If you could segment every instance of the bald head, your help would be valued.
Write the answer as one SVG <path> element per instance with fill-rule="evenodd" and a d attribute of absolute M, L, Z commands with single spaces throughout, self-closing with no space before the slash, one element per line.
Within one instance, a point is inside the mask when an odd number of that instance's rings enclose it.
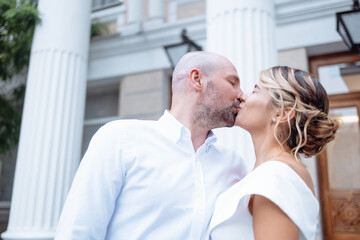
<path fill-rule="evenodd" d="M 214 53 L 207 52 L 201 51 L 194 52 L 190 52 L 186 54 L 180 59 L 175 68 L 173 72 L 172 79 L 172 89 L 174 94 L 181 89 L 181 83 L 185 82 L 184 80 L 188 77 L 191 70 L 195 68 L 199 70 L 206 76 L 217 70 L 222 68 L 225 64 L 232 64 L 228 59 L 218 54 Z"/>
<path fill-rule="evenodd" d="M 190 52 L 182 57 L 176 66 L 173 73 L 172 86 L 173 91 L 172 98 L 172 102 L 170 111 L 174 117 L 184 124 L 186 123 L 190 126 L 194 125 L 197 129 L 209 130 L 216 127 L 233 126 L 237 112 L 237 108 L 240 103 L 239 99 L 242 93 L 240 87 L 240 81 L 235 66 L 226 58 L 218 54 L 199 51 L 201 52 Z"/>

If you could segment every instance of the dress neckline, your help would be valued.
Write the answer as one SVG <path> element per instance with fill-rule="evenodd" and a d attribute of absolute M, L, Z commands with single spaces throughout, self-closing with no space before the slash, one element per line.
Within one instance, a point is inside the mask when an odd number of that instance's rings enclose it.
<path fill-rule="evenodd" d="M 267 165 L 270 164 L 274 164 L 275 162 L 275 165 L 279 163 L 279 165 L 286 166 L 293 174 L 294 175 L 300 180 L 301 184 L 305 186 L 308 191 L 312 194 L 315 199 L 316 197 L 316 196 L 309 186 L 306 183 L 302 177 L 288 164 L 282 161 L 273 159 L 274 160 L 268 160 L 262 163 L 251 171 L 249 174 L 265 164 Z"/>

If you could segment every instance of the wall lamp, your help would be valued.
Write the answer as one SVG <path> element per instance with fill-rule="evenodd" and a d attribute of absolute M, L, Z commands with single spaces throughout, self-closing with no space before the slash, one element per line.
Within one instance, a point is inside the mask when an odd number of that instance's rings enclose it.
<path fill-rule="evenodd" d="M 182 42 L 165 46 L 164 47 L 165 50 L 171 64 L 172 69 L 174 69 L 176 65 L 182 56 L 183 56 L 187 53 L 193 51 L 202 51 L 202 47 L 198 45 L 189 38 L 186 33 L 186 29 L 182 29 L 181 36 Z"/>
<path fill-rule="evenodd" d="M 352 52 L 360 54 L 360 12 L 359 1 L 357 0 L 353 0 L 353 6 L 351 11 L 347 11 L 341 12 L 336 13 L 337 29 L 338 32 L 347 46 Z"/>

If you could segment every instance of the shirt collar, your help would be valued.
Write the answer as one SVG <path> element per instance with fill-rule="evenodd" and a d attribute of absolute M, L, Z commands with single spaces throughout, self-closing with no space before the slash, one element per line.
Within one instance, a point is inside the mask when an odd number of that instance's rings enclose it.
<path fill-rule="evenodd" d="M 159 122 L 162 126 L 162 130 L 163 130 L 165 135 L 172 139 L 175 143 L 177 143 L 182 139 L 187 138 L 191 139 L 191 133 L 189 129 L 184 126 L 167 110 L 166 109 L 164 113 L 159 120 Z M 217 138 L 213 131 L 209 131 L 207 138 L 205 141 L 205 144 L 208 145 L 213 143 L 216 142 Z"/>
<path fill-rule="evenodd" d="M 217 141 L 217 137 L 213 131 L 211 131 L 208 133 L 207 140 L 206 138 L 205 143 L 207 146 L 216 142 Z"/>

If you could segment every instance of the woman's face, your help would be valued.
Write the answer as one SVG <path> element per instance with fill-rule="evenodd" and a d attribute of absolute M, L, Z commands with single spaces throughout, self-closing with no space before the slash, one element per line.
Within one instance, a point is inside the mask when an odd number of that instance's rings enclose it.
<path fill-rule="evenodd" d="M 235 125 L 245 129 L 250 132 L 257 131 L 265 129 L 273 124 L 272 120 L 276 115 L 275 111 L 271 104 L 271 97 L 268 89 L 264 87 L 263 88 L 260 82 L 259 84 L 256 84 L 252 92 L 244 95 L 243 101 L 240 105 L 239 111 L 235 121 Z"/>

